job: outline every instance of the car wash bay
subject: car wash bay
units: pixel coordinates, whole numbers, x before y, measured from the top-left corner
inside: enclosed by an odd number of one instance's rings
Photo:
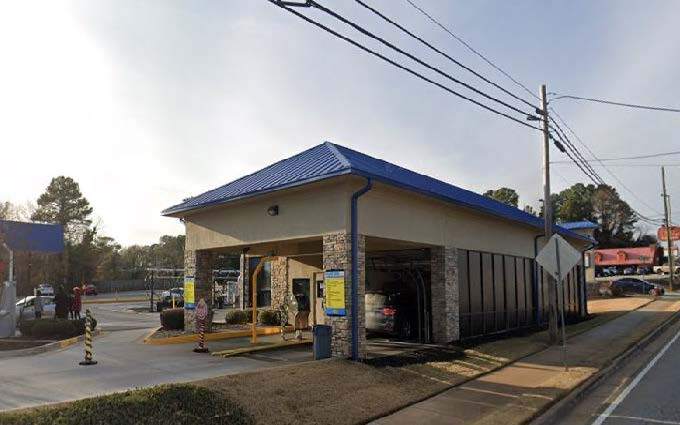
[[[459,287],[459,326],[460,338],[464,339],[506,332],[541,325],[547,323],[547,278],[541,268],[534,270],[534,260],[530,258],[459,249],[457,253],[457,280]],[[366,327],[367,337],[387,337],[393,340],[432,343],[432,295],[430,282],[431,258],[429,248],[418,249],[370,252],[366,252]],[[566,321],[576,321],[585,314],[579,291],[583,291],[584,286],[582,266],[578,266],[569,272],[560,288],[564,293],[558,300],[563,303]]]
[[[536,270],[534,260],[530,258],[459,249],[458,254],[458,279],[460,290],[460,335],[463,339],[504,332],[545,324],[548,319],[548,286],[547,275],[540,266]],[[582,295],[585,287],[583,268],[579,265],[570,271],[560,287],[563,296],[558,296],[558,302],[562,302],[565,313],[565,321],[576,321],[586,313]]]
[[[330,142],[322,144],[164,210],[164,215],[182,219],[186,228],[185,272],[197,298],[210,297],[212,261],[214,253],[272,258],[270,286],[262,282],[256,298],[274,309],[291,290],[309,299],[308,324],[323,323],[332,326],[332,356],[364,358],[366,337],[382,333],[396,339],[443,343],[530,326],[545,316],[544,278],[534,276],[533,262],[544,225],[540,218],[483,196]],[[567,311],[583,313],[581,291],[573,278],[565,288]],[[555,230],[581,251],[593,240],[555,225]],[[185,328],[192,332],[194,326],[193,311],[185,311]],[[332,314],[325,313],[332,298]],[[335,280],[329,281],[329,272],[336,273]],[[242,267],[251,267],[247,259]],[[242,298],[250,298],[245,290]]]

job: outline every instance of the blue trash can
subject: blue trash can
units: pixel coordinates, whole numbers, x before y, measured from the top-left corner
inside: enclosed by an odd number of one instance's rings
[[[314,325],[313,328],[313,349],[314,359],[318,360],[332,357],[331,356],[331,338],[332,330],[331,326],[323,325]]]

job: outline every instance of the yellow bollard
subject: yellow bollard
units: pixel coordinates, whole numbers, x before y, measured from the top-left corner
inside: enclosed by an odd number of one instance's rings
[[[93,355],[92,346],[92,342],[91,313],[89,309],[86,309],[86,319],[85,338],[84,342],[85,348],[85,360],[78,363],[81,365],[94,365],[98,363],[92,359]]]

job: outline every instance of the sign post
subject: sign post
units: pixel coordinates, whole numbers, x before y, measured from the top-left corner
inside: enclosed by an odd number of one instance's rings
[[[562,359],[565,370],[568,370],[566,358],[566,337],[564,313],[564,289],[562,279],[564,269],[569,272],[581,259],[581,254],[558,234],[554,234],[536,257],[536,262],[540,264],[544,270],[554,277],[559,289],[558,294],[558,307],[560,311],[562,332]]]
[[[556,281],[559,289],[561,290],[558,293],[559,299],[559,303],[558,307],[560,311],[561,325],[562,347],[562,360],[565,370],[568,371],[568,368],[566,360],[566,335],[565,330],[564,307],[564,290],[562,278],[561,268],[560,253],[559,244],[557,239],[555,239],[556,276]]]

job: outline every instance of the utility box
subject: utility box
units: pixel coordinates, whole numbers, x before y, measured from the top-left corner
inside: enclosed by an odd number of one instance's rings
[[[0,287],[0,338],[15,337],[16,321],[15,313],[16,303],[16,282],[5,281]]]
[[[331,338],[332,330],[331,326],[323,325],[315,325],[313,328],[313,349],[314,359],[318,360],[332,357],[331,356]]]

